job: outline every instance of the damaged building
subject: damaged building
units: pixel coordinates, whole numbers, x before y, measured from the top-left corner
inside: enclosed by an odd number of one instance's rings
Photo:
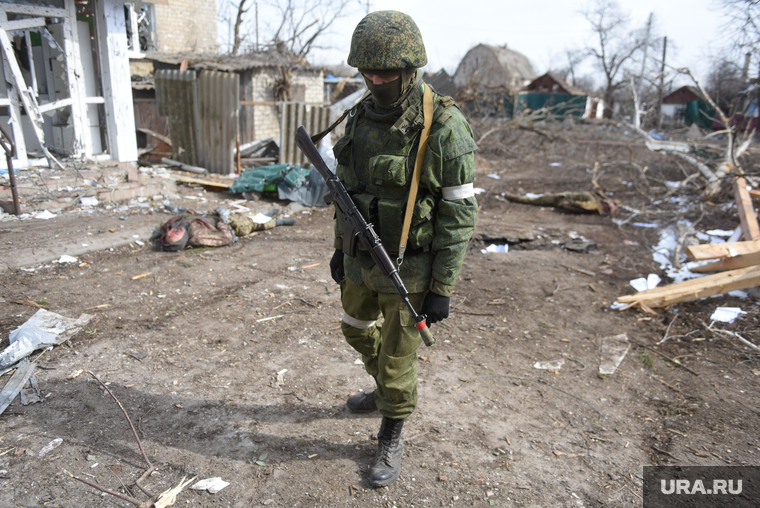
[[[212,50],[216,43],[216,3],[202,0],[183,1],[157,0],[152,2],[113,0],[26,0],[22,2],[0,2],[0,38],[4,80],[0,88],[0,123],[15,145],[14,167],[28,167],[30,157],[45,157],[50,167],[59,165],[58,158],[86,158],[133,162],[138,157],[131,83],[130,58],[140,60],[146,51],[167,50]]]

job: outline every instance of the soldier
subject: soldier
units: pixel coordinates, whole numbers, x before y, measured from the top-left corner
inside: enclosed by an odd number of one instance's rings
[[[412,17],[396,11],[377,11],[363,18],[353,32],[348,64],[360,70],[371,94],[350,110],[344,135],[334,147],[338,174],[366,221],[372,224],[392,259],[397,259],[399,273],[407,288],[412,305],[427,316],[428,325],[448,317],[450,298],[477,218],[477,202],[474,196],[474,143],[472,130],[452,99],[435,94],[423,81],[421,68],[428,62],[421,34]],[[348,343],[361,354],[367,373],[375,379],[377,389],[350,396],[346,404],[354,412],[380,411],[382,418],[376,454],[368,481],[375,487],[387,486],[400,476],[403,447],[400,437],[404,421],[413,413],[418,401],[416,360],[421,338],[411,314],[392,285],[360,244],[355,256],[344,255],[342,234],[345,219],[336,207],[334,254],[330,262],[331,276],[341,287],[343,311],[342,331]],[[432,123],[422,164],[408,236],[401,233],[413,178],[415,162],[424,122],[423,104],[426,94],[432,102]],[[399,256],[402,243],[409,247]]]

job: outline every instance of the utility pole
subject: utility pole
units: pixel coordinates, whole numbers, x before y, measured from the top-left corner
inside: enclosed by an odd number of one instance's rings
[[[651,12],[650,14],[647,25],[646,33],[644,41],[644,55],[642,61],[642,67],[641,72],[639,77],[637,95],[640,99],[641,95],[641,91],[644,78],[644,75],[646,71],[646,65],[648,57],[649,40],[650,36],[653,15]],[[636,125],[638,126],[639,111],[636,111]]]
[[[660,76],[660,83],[658,89],[658,105],[657,109],[658,117],[658,130],[662,129],[662,104],[664,89],[665,63],[666,57],[667,39],[667,35],[663,39],[663,45],[662,60]]]

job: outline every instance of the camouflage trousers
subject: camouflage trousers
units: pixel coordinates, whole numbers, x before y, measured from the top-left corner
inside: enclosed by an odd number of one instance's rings
[[[422,341],[410,311],[398,294],[377,292],[367,287],[367,284],[357,285],[346,276],[341,283],[342,304],[344,312],[341,328],[348,343],[361,355],[367,373],[376,379],[377,385],[375,399],[379,411],[383,416],[393,419],[405,419],[415,410],[418,401],[417,382],[417,351]],[[424,298],[424,293],[409,294],[409,299],[415,309],[420,309]],[[382,324],[376,322],[380,317],[384,318]]]

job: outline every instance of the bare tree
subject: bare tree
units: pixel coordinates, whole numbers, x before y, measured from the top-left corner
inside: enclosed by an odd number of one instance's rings
[[[621,11],[617,3],[610,0],[597,0],[593,7],[583,13],[597,38],[596,46],[587,48],[588,54],[594,58],[596,63],[604,75],[603,94],[607,116],[611,115],[611,107],[616,92],[626,85],[631,74],[631,66],[634,62],[634,57],[645,43],[645,38],[637,36],[638,30],[632,32],[629,28],[629,20],[627,14]]]
[[[729,51],[735,52],[731,59],[738,61],[744,58],[747,53],[751,54],[756,66],[760,63],[760,3],[756,0],[722,0],[727,20],[725,24],[725,30],[732,43],[728,45]]]
[[[746,88],[746,80],[740,67],[734,62],[727,59],[721,59],[712,66],[706,79],[705,88],[720,108],[730,114],[733,114],[732,105],[738,97],[740,92]]]
[[[329,33],[336,20],[352,13],[354,9],[360,7],[369,9],[369,2],[365,0],[226,0],[220,8],[220,18],[231,25],[230,55],[243,52],[274,49],[287,54],[295,61],[304,61],[310,52],[315,49],[325,49],[319,44]],[[256,14],[255,19],[251,19],[251,6]],[[259,19],[263,20],[260,26]]]
[[[230,54],[235,56],[238,52],[244,39],[241,33],[241,28],[243,23],[243,19],[246,13],[250,10],[250,6],[246,7],[247,0],[240,0],[236,7],[236,13],[237,11],[233,32],[233,45]]]

